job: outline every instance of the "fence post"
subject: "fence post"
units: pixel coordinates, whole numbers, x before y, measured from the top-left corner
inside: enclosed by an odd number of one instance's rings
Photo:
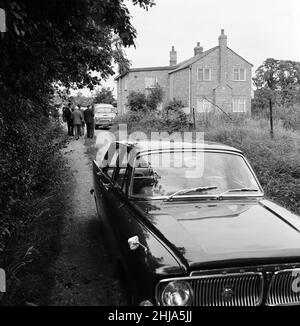
[[[271,138],[274,138],[273,123],[273,112],[272,101],[270,98],[269,102],[270,114],[270,132]]]
[[[195,110],[193,106],[192,110],[193,118],[193,123],[194,131],[196,131],[196,123],[195,114]]]

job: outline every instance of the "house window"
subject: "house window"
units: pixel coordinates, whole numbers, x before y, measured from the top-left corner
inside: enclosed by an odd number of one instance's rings
[[[246,70],[243,68],[234,68],[233,71],[233,80],[236,81],[245,81],[246,79]]]
[[[198,113],[205,112],[210,112],[212,108],[212,106],[211,102],[205,99],[198,99],[197,102],[197,111]]]
[[[197,75],[198,81],[210,81],[211,79],[211,69],[209,68],[198,68],[198,77]]]
[[[233,111],[234,112],[246,112],[246,99],[242,98],[238,98],[240,99],[233,99],[232,103]]]
[[[155,77],[145,77],[145,88],[147,89],[151,88],[155,88],[157,83],[157,78]]]

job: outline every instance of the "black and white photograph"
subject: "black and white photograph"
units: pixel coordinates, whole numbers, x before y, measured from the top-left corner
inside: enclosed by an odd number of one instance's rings
[[[187,325],[200,318],[201,307],[226,310],[242,307],[300,306],[300,0],[273,1],[252,0],[0,0],[0,311],[7,307],[71,307],[99,307],[101,322],[129,322],[133,324],[179,322]]]

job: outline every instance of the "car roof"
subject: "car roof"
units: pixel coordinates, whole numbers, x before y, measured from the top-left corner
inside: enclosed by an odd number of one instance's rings
[[[117,143],[130,147],[134,147],[137,151],[139,153],[154,151],[173,149],[197,149],[214,150],[218,150],[236,152],[242,154],[242,151],[230,146],[215,142],[208,141],[198,142],[188,142],[176,141],[172,142],[168,141],[160,141],[154,140],[152,141],[138,141],[134,142],[126,141],[118,141]]]

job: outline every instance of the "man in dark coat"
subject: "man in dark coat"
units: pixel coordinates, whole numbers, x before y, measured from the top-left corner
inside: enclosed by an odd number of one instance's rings
[[[67,123],[68,133],[69,136],[72,136],[73,134],[73,127],[72,118],[71,103],[69,103],[63,110],[63,121]]]
[[[93,138],[94,134],[94,113],[92,107],[91,109],[91,105],[89,105],[87,109],[84,112],[84,118],[87,128],[87,138]]]

